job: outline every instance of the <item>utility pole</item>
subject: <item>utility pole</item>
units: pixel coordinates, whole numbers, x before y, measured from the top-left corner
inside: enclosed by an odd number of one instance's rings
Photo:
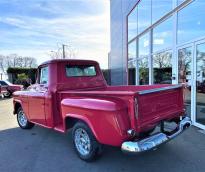
[[[63,59],[65,59],[65,46],[66,46],[68,45],[62,44],[63,54]]]

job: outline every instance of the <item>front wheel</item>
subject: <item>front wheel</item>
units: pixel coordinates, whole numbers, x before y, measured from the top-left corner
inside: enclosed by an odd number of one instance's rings
[[[89,161],[88,162],[95,160],[100,154],[102,149],[102,145],[97,141],[89,127],[84,123],[83,122],[79,122],[77,123],[76,123],[73,129],[72,133],[72,137],[73,143],[75,150],[80,158],[85,161]]]
[[[12,95],[13,94],[9,91],[8,91],[4,93],[3,92],[3,96],[6,98],[10,98]]]
[[[17,112],[17,121],[19,126],[23,129],[30,129],[35,125],[33,123],[29,122],[24,112],[23,113],[23,109],[20,107]]]

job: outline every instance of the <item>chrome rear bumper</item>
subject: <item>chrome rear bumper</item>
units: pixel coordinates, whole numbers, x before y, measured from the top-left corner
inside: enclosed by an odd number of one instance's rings
[[[162,144],[172,139],[183,132],[186,129],[191,126],[191,122],[190,118],[186,117],[182,120],[181,120],[178,126],[178,130],[172,134],[170,135],[168,135],[164,133],[158,133],[151,136],[142,140],[134,142],[135,141],[128,141],[123,143],[121,147],[121,149],[123,152],[130,153],[137,153],[147,151],[153,149]]]

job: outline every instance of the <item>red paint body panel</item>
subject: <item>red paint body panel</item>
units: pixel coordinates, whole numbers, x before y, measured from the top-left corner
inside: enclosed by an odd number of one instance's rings
[[[48,84],[38,84],[38,78],[37,80],[37,84],[33,85],[26,91],[14,92],[14,108],[17,103],[21,104],[25,113],[30,121],[48,128],[52,128],[61,132],[67,132],[65,131],[72,126],[67,126],[66,119],[76,118],[85,122],[90,127],[98,141],[101,143],[116,146],[120,146],[125,141],[131,139],[126,130],[133,129],[139,133],[144,132],[156,126],[163,120],[169,120],[180,116],[183,112],[183,91],[182,87],[168,90],[155,92],[147,94],[139,94],[143,91],[157,89],[170,86],[171,85],[158,85],[136,86],[108,86],[105,80],[97,62],[84,60],[51,60],[39,66],[39,69],[48,65]],[[65,68],[67,64],[78,65],[94,65],[96,69],[96,76],[88,77],[67,77],[65,73]],[[138,107],[138,111],[136,113],[136,106]]]
[[[126,108],[123,108],[123,105],[124,106],[120,100],[119,101],[115,100],[101,100],[101,102],[93,102],[97,99],[89,99],[85,103],[86,99],[80,98],[78,101],[74,101],[77,99],[68,98],[70,99],[64,99],[62,102],[62,110],[63,118],[70,117],[74,117],[82,120],[87,123],[100,143],[107,144],[115,146],[120,146],[122,143],[127,137],[127,131],[130,127],[129,121],[129,117],[127,116],[127,112]],[[106,101],[107,106],[107,110],[103,105]],[[120,107],[118,106],[122,105],[122,107]],[[109,103],[110,101],[110,105],[108,105]]]

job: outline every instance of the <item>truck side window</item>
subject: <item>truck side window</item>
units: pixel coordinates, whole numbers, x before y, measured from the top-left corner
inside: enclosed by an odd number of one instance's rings
[[[40,84],[48,84],[48,66],[46,67],[44,67],[40,69]]]

